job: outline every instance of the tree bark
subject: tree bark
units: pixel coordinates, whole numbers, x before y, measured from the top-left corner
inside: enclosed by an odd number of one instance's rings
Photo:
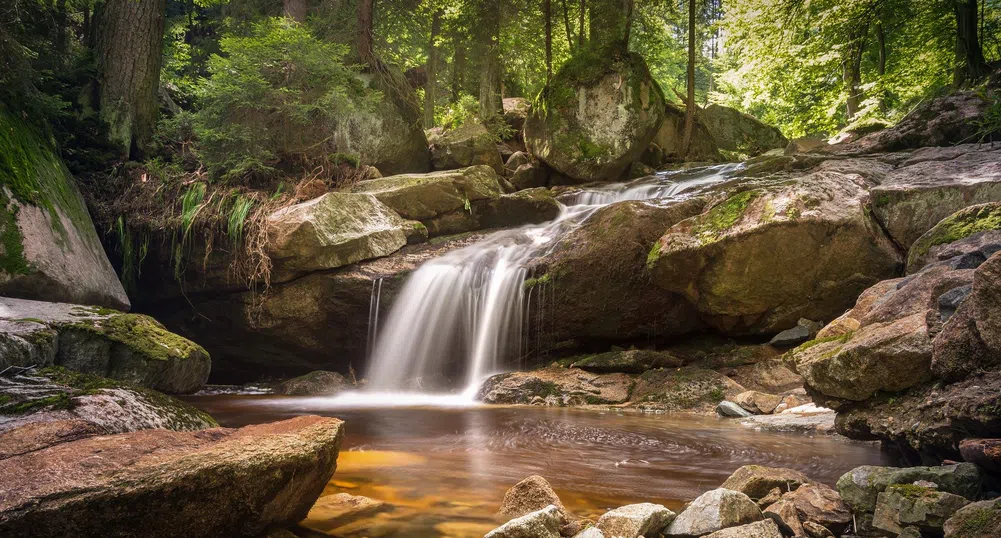
[[[885,113],[887,109],[886,96],[885,90],[883,89],[884,79],[886,72],[886,40],[884,28],[881,22],[878,22],[876,26],[876,32],[878,48],[877,73],[880,79],[879,100],[879,106],[881,111]]]
[[[451,81],[451,97],[453,102],[457,102],[464,87],[466,64],[466,48],[460,36],[454,34],[453,39],[455,46],[453,54]]]
[[[978,19],[978,5],[977,0],[952,0],[957,26],[957,33],[955,57],[954,85],[959,86],[966,82],[972,82],[977,81],[987,75],[989,71],[978,36],[979,32]]]
[[[552,78],[552,17],[551,0],[543,0],[543,8],[545,24],[545,39],[546,73],[546,84],[548,85]]]
[[[164,34],[166,0],[107,0],[103,5],[97,31],[97,59],[100,115],[110,126],[109,138],[122,146],[135,158],[148,148],[157,119],[157,97],[162,59],[162,45]]]
[[[562,0],[562,6],[564,19],[565,31],[568,44],[568,50],[572,53],[575,47],[575,42],[569,16],[568,0]]]
[[[284,16],[301,23],[305,23],[308,10],[308,0],[283,0],[283,12]]]
[[[501,76],[499,46],[500,16],[500,4],[498,0],[480,0],[480,37],[481,59],[479,100],[480,104],[480,117],[484,120],[501,113],[503,109],[501,83]]]
[[[690,153],[695,117],[695,58],[696,46],[695,42],[696,38],[695,26],[696,20],[696,0],[688,0],[689,4],[688,31],[688,55],[687,78],[687,93],[686,112],[682,146],[683,150],[686,155]]]
[[[578,25],[578,49],[583,48],[585,41],[585,22],[586,0],[580,0],[579,4]]]
[[[359,57],[362,61],[371,66],[375,67],[377,63],[373,50],[373,0],[358,0],[358,25],[357,42],[356,46]]]
[[[426,72],[427,78],[425,86],[424,113],[424,124],[426,130],[434,127],[435,100],[437,91],[437,76],[438,48],[436,42],[441,30],[441,23],[443,14],[441,10],[436,10],[432,17],[431,33],[428,48],[428,59]]]
[[[861,63],[869,28],[867,24],[863,24],[848,46],[849,55],[844,61],[844,82],[848,95],[846,101],[846,119],[851,122],[857,115],[862,98],[860,87],[861,83]]]

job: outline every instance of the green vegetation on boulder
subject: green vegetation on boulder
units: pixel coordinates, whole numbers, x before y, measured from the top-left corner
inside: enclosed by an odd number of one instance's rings
[[[907,273],[914,273],[936,259],[953,257],[955,248],[942,248],[973,236],[984,236],[980,242],[1001,242],[1001,203],[987,203],[964,208],[943,219],[914,242],[909,251],[907,262]]]

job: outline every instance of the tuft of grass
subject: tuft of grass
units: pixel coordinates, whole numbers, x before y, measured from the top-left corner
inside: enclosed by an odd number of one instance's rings
[[[254,204],[254,201],[239,194],[234,202],[229,214],[227,221],[227,235],[233,245],[239,245],[242,241],[247,218]]]

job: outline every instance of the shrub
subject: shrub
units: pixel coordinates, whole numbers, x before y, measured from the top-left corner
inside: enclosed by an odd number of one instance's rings
[[[213,55],[209,61],[209,76],[199,87],[200,110],[195,115],[194,126],[201,158],[212,176],[228,180],[253,176],[277,176],[279,171],[293,174],[324,167],[335,168],[329,157],[337,153],[335,133],[338,121],[357,110],[375,106],[381,98],[378,92],[366,90],[356,68],[343,64],[349,47],[318,40],[303,26],[284,18],[275,18],[256,24],[247,37],[226,37],[221,40],[222,55]]]

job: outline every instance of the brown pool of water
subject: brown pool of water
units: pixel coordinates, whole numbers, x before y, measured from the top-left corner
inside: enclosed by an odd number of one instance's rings
[[[383,501],[387,504],[354,520],[316,508],[301,525],[312,535],[348,537],[478,538],[498,524],[494,516],[507,489],[528,475],[540,474],[550,481],[569,511],[594,519],[609,509],[636,502],[656,502],[676,510],[705,491],[716,488],[738,467],[749,464],[794,468],[818,481],[833,485],[841,474],[859,465],[887,465],[891,463],[874,444],[850,442],[838,437],[759,432],[725,419],[685,414],[652,414],[539,407],[391,408],[337,408],[324,399],[266,396],[193,396],[186,399],[214,416],[224,426],[235,427],[311,414],[339,417],[347,423],[336,473],[322,495],[348,493]]]

